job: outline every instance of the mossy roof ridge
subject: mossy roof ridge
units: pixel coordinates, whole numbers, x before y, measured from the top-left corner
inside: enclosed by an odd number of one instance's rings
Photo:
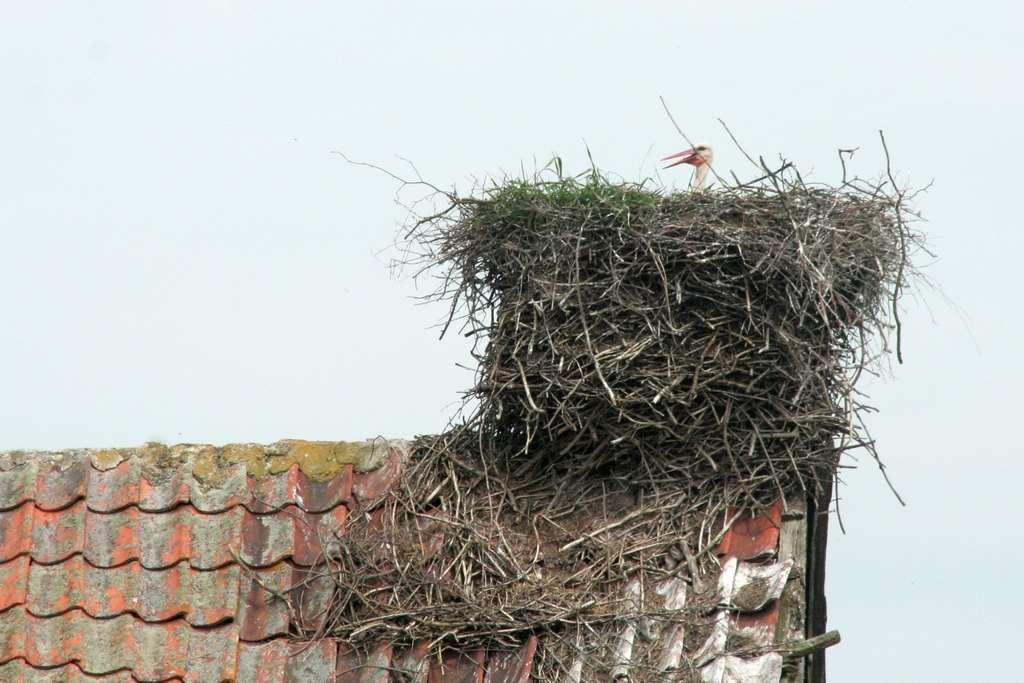
[[[285,439],[266,445],[248,442],[220,446],[186,443],[171,445],[151,441],[140,447],[114,448],[86,448],[51,450],[12,450],[0,453],[0,470],[10,469],[32,459],[53,464],[62,469],[87,457],[95,468],[102,471],[112,469],[127,460],[140,459],[147,479],[159,481],[189,465],[193,475],[205,484],[215,486],[224,481],[232,470],[243,464],[247,475],[259,479],[282,473],[295,465],[310,479],[322,481],[331,479],[350,464],[356,472],[366,472],[377,468],[384,460],[393,441],[381,438],[358,441],[334,441]]]

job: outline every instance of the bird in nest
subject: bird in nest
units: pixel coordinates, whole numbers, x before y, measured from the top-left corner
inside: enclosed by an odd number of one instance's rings
[[[695,167],[690,186],[695,192],[705,189],[708,174],[710,169],[710,165],[714,159],[714,152],[709,144],[700,144],[694,147],[666,157],[662,161],[675,160],[666,166],[666,169],[682,164],[688,164]]]

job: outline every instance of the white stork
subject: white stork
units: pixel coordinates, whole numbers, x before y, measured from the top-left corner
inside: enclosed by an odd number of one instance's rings
[[[666,166],[666,169],[682,164],[689,164],[695,166],[695,171],[691,180],[691,189],[698,191],[704,189],[706,180],[714,155],[711,146],[707,144],[700,144],[693,148],[665,157],[662,161],[676,160]]]

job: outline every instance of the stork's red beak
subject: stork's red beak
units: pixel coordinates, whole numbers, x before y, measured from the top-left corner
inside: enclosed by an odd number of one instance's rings
[[[667,169],[682,164],[690,164],[695,166],[699,166],[705,163],[703,158],[701,157],[696,149],[692,148],[687,150],[671,155],[662,159],[662,161],[668,161],[674,159],[678,159],[664,167]]]

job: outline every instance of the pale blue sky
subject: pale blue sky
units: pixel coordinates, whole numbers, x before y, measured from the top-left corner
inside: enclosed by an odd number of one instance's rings
[[[867,387],[881,412],[868,419],[908,507],[900,509],[869,462],[848,475],[842,492],[846,537],[833,525],[828,562],[830,623],[845,639],[830,655],[831,682],[996,680],[1018,644],[1024,600],[1014,578],[1022,562],[1024,448],[1015,436],[1021,401],[1021,224],[1016,173],[1023,152],[1020,14],[1014,3],[568,2],[477,2],[288,3],[229,2],[3,3],[0,18],[0,448],[135,445],[149,439],[200,442],[411,435],[438,430],[471,376],[454,365],[469,360],[461,339],[438,341],[431,327],[443,310],[411,304],[412,283],[390,278],[377,251],[387,246],[401,217],[387,178],[345,164],[331,149],[397,168],[400,153],[437,183],[469,185],[471,176],[513,170],[559,152],[569,169],[585,167],[584,138],[599,165],[630,178],[655,172],[652,160],[681,147],[656,98],[665,95],[688,134],[716,145],[719,169],[746,169],[714,119],[722,116],[750,149],[771,157],[781,152],[822,181],[836,178],[835,147],[861,146],[853,169],[869,176],[882,170],[876,129],[884,128],[904,179],[935,187],[920,203],[938,260],[927,271],[964,315],[935,293],[906,305],[905,366]],[[664,177],[683,186],[686,172]]]

